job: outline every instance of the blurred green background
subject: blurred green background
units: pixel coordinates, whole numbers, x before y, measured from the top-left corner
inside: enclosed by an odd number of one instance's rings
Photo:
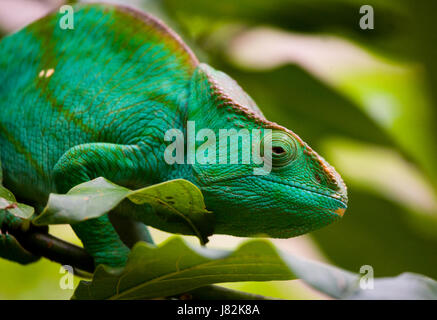
[[[397,0],[271,0],[223,0],[219,1],[189,0],[127,0],[115,1],[135,6],[158,16],[179,33],[201,60],[229,74],[253,97],[268,119],[291,129],[336,167],[348,185],[349,209],[340,222],[308,235],[286,240],[273,240],[278,247],[295,254],[330,263],[357,273],[362,265],[372,265],[375,277],[394,276],[406,271],[419,273],[437,279],[437,152],[436,148],[437,98],[437,29],[434,16],[437,11],[437,2]],[[57,265],[44,259],[28,267],[0,260],[0,299],[67,299],[73,291],[60,289],[59,282],[62,276]],[[0,32],[3,36],[16,30],[63,3],[63,1],[0,0]],[[300,299],[325,298],[297,281],[280,282],[225,284],[226,286],[275,297]],[[359,26],[361,5],[372,5],[374,12],[374,29],[362,30]],[[210,247],[233,247],[244,239],[214,235]],[[68,226],[51,228],[52,234],[80,244]],[[154,238],[159,242],[166,238],[167,234],[153,229]]]

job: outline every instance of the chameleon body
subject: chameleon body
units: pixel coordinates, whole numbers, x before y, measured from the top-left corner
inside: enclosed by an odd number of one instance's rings
[[[53,13],[0,41],[0,151],[3,170],[3,184],[22,201],[37,207],[44,207],[50,193],[64,193],[77,184],[102,176],[118,184],[134,189],[177,178],[187,179],[199,187],[203,194],[207,208],[215,214],[215,233],[243,236],[263,235],[271,237],[286,238],[306,233],[335,221],[343,215],[347,202],[346,187],[334,169],[292,131],[266,119],[254,102],[229,76],[199,61],[177,35],[155,18],[127,7],[102,4],[90,4],[74,6],[74,30],[64,30],[59,27],[60,14]],[[271,129],[273,133],[273,169],[267,176],[253,175],[252,165],[200,164],[167,164],[164,160],[164,150],[169,143],[164,140],[165,132],[172,127],[186,132],[187,121],[195,121],[196,129],[209,128],[217,133],[223,128]],[[97,263],[119,266],[125,263],[130,244],[120,239],[110,218],[106,216],[72,225],[75,231]],[[116,216],[121,217],[124,210],[151,210],[126,204],[117,209]],[[151,213],[148,225],[160,228],[159,216]],[[147,234],[144,228],[137,238],[146,240]]]

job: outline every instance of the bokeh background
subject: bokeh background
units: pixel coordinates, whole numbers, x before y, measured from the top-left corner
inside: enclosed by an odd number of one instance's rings
[[[437,27],[435,21],[437,2],[400,0],[232,0],[209,1],[199,0],[127,0],[119,2],[140,8],[159,17],[180,34],[201,60],[229,74],[253,97],[268,119],[291,129],[328,160],[341,173],[349,188],[349,210],[340,222],[305,236],[283,240],[272,240],[280,249],[337,266],[358,273],[362,265],[372,265],[376,277],[394,276],[406,271],[418,273],[437,279],[437,152],[436,148],[437,98]],[[60,289],[59,282],[62,276],[59,265],[42,259],[33,265],[23,266],[4,260],[0,260],[0,299],[68,299],[74,291]],[[0,37],[10,34],[66,2],[58,0],[0,0]],[[326,298],[297,281],[225,284],[230,287],[275,297],[291,299]],[[374,30],[362,30],[359,25],[361,5],[372,5],[374,12]],[[232,248],[245,239],[224,236],[213,236],[210,247]],[[51,233],[69,241],[80,244],[68,225],[50,228]],[[161,242],[169,235],[153,229],[154,240]],[[75,286],[81,278],[75,277]],[[197,241],[187,236],[188,241]]]

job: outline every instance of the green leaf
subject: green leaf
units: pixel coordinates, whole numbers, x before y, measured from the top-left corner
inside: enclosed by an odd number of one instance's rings
[[[202,243],[207,243],[207,236],[213,234],[213,214],[207,210],[204,201],[202,193],[195,185],[188,181],[183,179],[176,179],[131,192],[128,197],[131,201],[137,204],[150,204],[156,211],[169,217],[173,216],[182,218],[186,222],[199,238]]]
[[[29,219],[33,215],[34,211],[33,207],[28,206],[17,202],[15,197],[12,192],[11,192],[2,185],[3,179],[1,160],[0,161],[0,214],[2,214],[1,211],[4,210],[12,214],[17,217],[25,219]],[[0,225],[1,227],[1,222]]]
[[[383,299],[437,299],[437,281],[419,274],[408,273],[404,273],[396,277],[379,278],[373,279],[373,286],[371,286],[368,277],[374,275],[366,274],[358,275],[336,267],[321,263],[300,258],[287,254],[283,254],[283,259],[296,276],[315,289],[334,298],[341,299],[364,299],[368,300]],[[363,286],[360,285],[362,280]]]
[[[34,208],[30,206],[17,202],[14,195],[9,190],[5,188],[0,184],[0,211],[4,210],[10,213],[19,218],[28,219],[32,216],[34,212]],[[1,167],[0,170],[1,172]]]
[[[394,278],[375,279],[373,289],[360,289],[360,276],[333,266],[304,259],[280,252],[267,240],[252,240],[244,243],[234,251],[225,251],[190,247],[179,237],[173,237],[157,247],[141,242],[135,245],[124,269],[107,267],[102,265],[98,266],[91,282],[82,281],[73,295],[73,299],[148,299],[173,296],[215,283],[243,281],[256,281],[287,280],[299,278],[314,288],[334,298],[345,299],[437,299],[437,282],[424,276],[406,273]]]
[[[206,209],[201,191],[193,184],[187,180],[179,179],[164,182],[134,191],[115,184],[103,178],[98,178],[74,187],[66,195],[51,194],[47,205],[41,214],[33,220],[35,225],[61,224],[71,224],[102,216],[118,206],[125,198],[138,205],[146,204],[152,207],[157,216],[161,217],[164,226],[178,222],[183,222],[184,229],[178,231],[185,234],[186,227],[204,243],[208,242],[207,237],[213,233],[213,214]],[[153,214],[150,210],[145,210],[143,215],[137,213],[131,218],[147,223],[150,217],[146,216]],[[131,211],[126,215],[134,215]],[[172,231],[178,228],[173,226]]]
[[[396,277],[376,279],[374,285],[373,289],[370,288],[366,290],[359,290],[354,292],[347,297],[349,299],[382,300],[384,299],[403,300],[422,299],[437,300],[437,282],[432,279],[419,274],[409,273],[404,273]]]
[[[289,270],[276,251],[269,242],[260,240],[248,242],[239,247],[236,251],[232,252],[190,248],[180,237],[173,237],[157,248],[145,243],[137,243],[131,252],[125,269],[115,269],[100,265],[97,268],[91,283],[81,282],[74,295],[73,299],[146,299],[169,296],[184,292],[213,283],[240,281],[283,280],[294,279],[295,277]]]
[[[12,192],[2,186],[2,174],[1,161],[0,164],[0,257],[6,259],[20,263],[25,264],[37,261],[40,257],[35,256],[22,247],[15,237],[8,233],[10,227],[23,229],[27,228],[30,224],[28,220],[34,213],[34,209],[31,207],[17,202],[15,197]],[[2,229],[4,232],[6,228],[7,233],[2,234]]]
[[[74,224],[86,220],[99,217],[107,213],[119,204],[123,199],[127,197],[129,193],[129,189],[114,184],[103,178],[98,178],[91,181],[80,184],[74,187],[64,195],[58,194],[50,194],[48,202],[42,213],[34,219],[34,224],[38,225],[59,224]]]

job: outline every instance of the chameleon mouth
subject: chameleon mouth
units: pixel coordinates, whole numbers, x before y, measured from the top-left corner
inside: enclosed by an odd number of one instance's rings
[[[348,200],[347,195],[346,186],[342,182],[339,192],[331,192],[320,190],[296,183],[292,183],[281,181],[271,177],[267,176],[257,176],[257,177],[269,182],[283,185],[287,187],[301,190],[307,192],[312,195],[328,198],[330,201],[334,201],[339,206],[334,210],[331,209],[330,212],[341,217],[344,215],[347,205]],[[217,179],[206,179],[204,178],[197,181],[202,187],[208,187],[216,184],[220,185],[227,182],[247,178],[253,178],[253,175],[236,175],[238,176],[215,178]]]
[[[345,188],[343,188],[338,192],[331,193],[319,190],[298,184],[293,184],[275,179],[270,178],[266,176],[263,176],[262,179],[279,184],[281,184],[293,188],[299,189],[310,193],[316,195],[329,198],[341,204],[334,213],[342,217],[347,207],[347,203],[348,201]]]

